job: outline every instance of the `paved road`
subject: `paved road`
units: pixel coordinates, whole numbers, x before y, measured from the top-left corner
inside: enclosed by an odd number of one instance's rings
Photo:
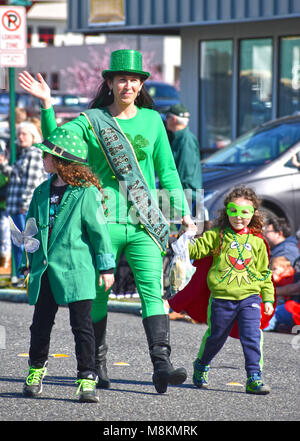
[[[267,396],[252,396],[244,393],[245,374],[243,356],[239,341],[230,338],[221,352],[215,359],[210,374],[210,388],[206,390],[198,390],[192,386],[192,361],[197,352],[200,340],[207,327],[184,322],[171,322],[172,352],[173,365],[184,366],[188,369],[188,378],[185,384],[179,387],[169,387],[168,392],[162,395],[156,394],[151,381],[152,370],[140,316],[131,314],[114,312],[109,313],[109,357],[108,364],[112,385],[111,389],[100,391],[101,400],[99,404],[80,404],[77,400],[74,379],[76,374],[73,337],[69,327],[68,308],[60,308],[52,335],[50,354],[64,354],[68,357],[49,357],[49,375],[45,378],[43,396],[35,400],[22,397],[22,388],[27,367],[27,356],[29,341],[29,329],[33,308],[26,304],[1,301],[0,306],[0,421],[82,421],[125,422],[188,422],[199,430],[195,423],[205,421],[300,421],[299,392],[299,374],[300,336],[274,333],[264,333],[265,342],[264,346],[265,364],[264,379],[272,388],[272,393]],[[109,424],[102,423],[101,430],[111,429]]]

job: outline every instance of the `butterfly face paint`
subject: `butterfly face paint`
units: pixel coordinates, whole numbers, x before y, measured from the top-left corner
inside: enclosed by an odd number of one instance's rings
[[[238,205],[233,202],[229,202],[231,203],[228,203],[226,212],[228,216],[235,217],[239,216],[243,218],[244,219],[249,219],[253,216],[254,212],[254,207],[251,205]]]

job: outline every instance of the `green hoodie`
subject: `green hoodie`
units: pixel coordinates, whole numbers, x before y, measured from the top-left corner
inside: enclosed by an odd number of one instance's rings
[[[265,243],[262,238],[253,234],[248,234],[248,230],[242,233],[235,233],[231,230],[227,230],[224,236],[223,244],[221,254],[212,253],[219,248],[220,240],[220,228],[215,228],[204,233],[201,237],[196,240],[194,245],[190,244],[189,248],[190,258],[196,260],[213,255],[213,262],[207,276],[207,281],[212,297],[221,299],[232,300],[241,300],[255,294],[261,294],[263,302],[274,302],[274,288],[269,269],[269,260],[268,251]],[[242,259],[239,258],[238,246],[242,255]]]

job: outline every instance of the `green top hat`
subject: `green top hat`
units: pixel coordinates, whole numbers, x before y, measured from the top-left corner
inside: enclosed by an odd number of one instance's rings
[[[87,164],[88,146],[86,142],[75,133],[69,130],[67,130],[61,127],[58,127],[41,143],[34,144],[35,147],[39,148],[43,151],[62,158],[70,161],[78,163]]]
[[[125,72],[138,74],[147,78],[151,75],[149,74],[151,73],[143,71],[142,62],[142,54],[138,51],[134,50],[123,49],[117,50],[112,52],[110,58],[110,66],[108,70],[103,70],[102,75],[105,79],[110,74],[120,72]]]

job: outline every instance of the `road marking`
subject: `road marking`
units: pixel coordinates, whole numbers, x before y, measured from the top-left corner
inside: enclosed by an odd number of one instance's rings
[[[115,362],[114,365],[117,366],[130,366],[130,364],[125,362]]]
[[[70,356],[66,354],[61,354],[57,353],[59,354],[50,354],[50,357],[57,358],[67,358]],[[29,357],[29,354],[27,353],[21,353],[17,355],[20,357]]]
[[[238,386],[243,387],[245,386],[240,383],[236,382],[230,382],[225,385],[232,386]]]
[[[66,354],[61,354],[57,353],[59,354],[50,354],[51,357],[58,358],[67,358],[70,356]]]

